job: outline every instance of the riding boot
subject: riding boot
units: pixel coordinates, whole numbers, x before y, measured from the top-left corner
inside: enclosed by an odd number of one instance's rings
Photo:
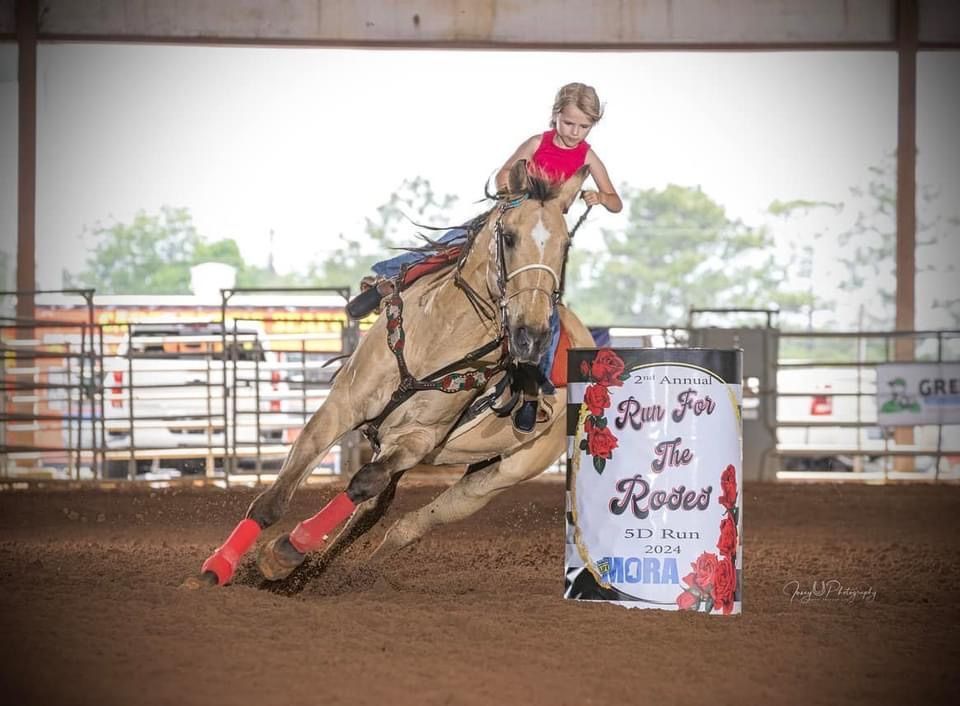
[[[521,433],[530,433],[535,429],[540,391],[540,374],[535,365],[521,364],[514,369],[514,385],[520,396],[518,405],[512,416],[514,428]]]
[[[383,298],[394,291],[394,283],[390,280],[369,281],[372,278],[365,278],[361,283],[361,292],[347,304],[347,312],[350,317],[356,319],[362,319],[373,312],[379,310]]]
[[[515,428],[522,433],[531,433],[534,429],[536,422],[539,403],[537,398],[528,399],[524,398],[513,415],[513,423]]]

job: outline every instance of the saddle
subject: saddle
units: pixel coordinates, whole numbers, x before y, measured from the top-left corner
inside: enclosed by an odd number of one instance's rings
[[[423,276],[454,265],[459,257],[463,246],[458,244],[446,248],[422,260],[402,269],[397,278],[366,277],[360,282],[361,292],[348,303],[346,309],[349,316],[355,319],[362,319],[374,312],[379,312],[383,298],[397,291],[403,291]]]

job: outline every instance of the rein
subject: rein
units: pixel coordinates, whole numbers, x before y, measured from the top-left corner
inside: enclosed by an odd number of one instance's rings
[[[466,390],[482,390],[494,375],[507,367],[509,356],[507,337],[508,330],[506,284],[509,278],[505,271],[502,242],[503,237],[501,220],[506,210],[515,208],[526,200],[526,195],[501,203],[497,208],[496,232],[498,247],[498,287],[500,291],[500,316],[498,337],[420,380],[411,374],[404,358],[405,336],[403,328],[403,303],[399,286],[395,286],[392,294],[384,306],[384,314],[387,319],[387,345],[396,358],[401,380],[385,407],[377,417],[365,423],[364,435],[371,441],[375,450],[379,449],[378,430],[383,421],[398,407],[418,391],[431,390],[452,394]],[[455,282],[464,292],[474,309],[492,320],[497,312],[462,276],[462,271],[473,242],[480,228],[476,228],[458,258]],[[502,349],[499,360],[493,365],[457,372],[463,367],[472,363],[498,348]]]
[[[377,417],[364,423],[364,434],[371,442],[375,451],[379,451],[378,431],[381,424],[394,410],[419,391],[432,390],[451,394],[467,390],[482,390],[494,375],[508,367],[509,360],[508,339],[509,324],[508,303],[511,298],[530,289],[544,292],[556,304],[561,300],[564,288],[567,254],[572,241],[568,240],[560,276],[549,266],[537,263],[523,266],[507,273],[504,250],[503,216],[508,211],[521,205],[529,197],[524,194],[511,199],[503,199],[496,208],[496,218],[493,229],[496,244],[497,276],[498,293],[494,296],[496,304],[492,303],[467,282],[462,273],[476,236],[489,220],[490,212],[470,223],[470,238],[459,255],[454,276],[455,285],[462,291],[478,315],[489,320],[498,319],[498,334],[496,338],[470,352],[460,359],[420,379],[411,374],[404,358],[405,336],[403,325],[403,303],[399,286],[395,286],[383,309],[387,322],[387,343],[397,362],[400,375],[400,383],[385,407]],[[554,288],[550,294],[538,287],[526,288],[507,296],[507,283],[522,272],[544,270],[552,277]],[[461,371],[464,367],[474,363],[497,348],[501,349],[500,358],[492,365]],[[588,207],[570,233],[570,239],[584,221],[591,207]],[[404,279],[401,271],[398,282]]]
[[[557,288],[557,301],[559,302],[562,297],[565,290],[566,273],[569,249],[572,244],[573,238],[576,232],[584,222],[593,207],[592,205],[588,205],[586,209],[569,232],[569,237],[563,259],[562,264],[560,277]]]

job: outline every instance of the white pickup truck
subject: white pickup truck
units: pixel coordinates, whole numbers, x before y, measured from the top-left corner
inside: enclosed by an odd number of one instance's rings
[[[796,366],[787,361],[780,364],[777,379],[777,420],[778,449],[783,459],[783,471],[877,471],[893,465],[889,452],[910,448],[917,454],[913,463],[915,470],[927,471],[933,469],[938,448],[949,451],[960,447],[960,426],[947,424],[940,426],[932,424],[913,426],[911,441],[897,444],[893,429],[877,426],[877,368],[867,362],[859,366]],[[942,468],[951,469],[957,466],[958,458],[948,453],[941,463]]]
[[[235,329],[229,322],[225,332],[220,323],[181,322],[170,324],[133,324],[114,356],[105,359],[104,405],[108,454],[107,477],[127,476],[130,455],[115,452],[132,448],[138,473],[160,468],[180,470],[185,473],[204,471],[207,458],[214,458],[217,466],[234,448],[239,459],[253,459],[264,446],[281,445],[289,428],[300,426],[301,421],[284,413],[287,387],[272,353],[265,349],[263,330],[247,322]]]

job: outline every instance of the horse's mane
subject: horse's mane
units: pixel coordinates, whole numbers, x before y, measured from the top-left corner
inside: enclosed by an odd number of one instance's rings
[[[544,202],[554,199],[559,195],[563,182],[550,179],[546,173],[535,167],[531,167],[528,176],[526,189],[518,193],[499,193],[495,196],[488,193],[486,199],[496,199],[497,204],[479,214],[466,223],[456,227],[462,228],[467,231],[461,252],[466,253],[471,249],[476,235],[480,232],[492,213],[496,210],[501,202],[524,198]],[[425,245],[398,248],[406,251],[421,253],[426,257],[446,252],[451,246],[435,240],[422,233],[418,233],[418,237],[425,241]],[[451,226],[428,226],[421,224],[414,224],[421,228],[433,231],[449,231]]]
[[[547,173],[535,166],[530,166],[528,173],[528,185],[524,195],[531,199],[537,200],[543,202],[556,198],[562,188],[563,182],[550,179]]]
[[[441,256],[447,262],[438,269],[447,273],[444,278],[452,276],[475,310],[483,317],[490,319],[496,318],[496,311],[490,307],[474,289],[461,278],[460,274],[473,248],[477,237],[492,216],[503,209],[515,207],[525,200],[535,200],[543,203],[557,197],[562,187],[562,182],[556,182],[546,177],[542,172],[537,171],[532,173],[528,172],[525,188],[521,193],[498,193],[495,197],[487,193],[487,200],[495,199],[496,203],[491,207],[459,227],[465,231],[463,238],[450,243],[444,243],[419,233],[419,237],[425,241],[424,245],[401,249],[422,254],[421,261],[433,256]],[[447,231],[451,229],[417,224],[422,229]],[[404,280],[407,265],[401,271],[400,280]]]

